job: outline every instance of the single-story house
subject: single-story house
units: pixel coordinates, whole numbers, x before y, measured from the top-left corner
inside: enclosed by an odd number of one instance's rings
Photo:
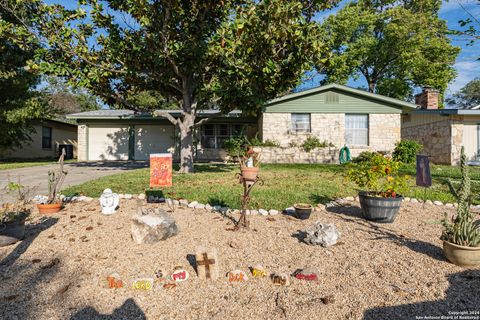
[[[422,153],[429,155],[432,162],[438,164],[459,164],[461,147],[464,146],[466,155],[469,161],[476,161],[480,160],[480,110],[476,109],[439,109],[439,92],[431,88],[424,88],[422,93],[416,95],[416,102],[421,108],[402,114],[402,138],[415,140],[423,145],[423,149]]]
[[[275,140],[281,145],[283,152],[287,152],[304,141],[308,136],[314,136],[335,146],[332,152],[338,154],[338,149],[348,144],[354,156],[364,150],[392,151],[395,145],[401,138],[401,115],[415,109],[416,105],[403,101],[336,84],[332,84],[288,95],[267,102],[258,117],[246,117],[236,110],[223,116],[214,110],[205,110],[198,113],[197,120],[209,117],[209,121],[197,128],[195,152],[196,160],[218,160],[226,156],[221,146],[224,140],[241,132],[250,137],[257,135],[264,140]],[[78,122],[78,159],[87,161],[108,160],[147,160],[150,153],[173,152],[178,149],[178,131],[167,119],[126,110],[100,110],[73,114],[67,117]],[[311,159],[306,156],[299,158],[299,162],[325,162],[325,159]],[[170,114],[175,117],[181,116],[180,110],[170,110]],[[263,159],[266,162],[282,162],[268,157]],[[294,153],[302,152],[299,148],[295,148]]]
[[[30,135],[31,141],[28,141],[21,143],[13,149],[4,149],[0,150],[0,159],[37,159],[57,158],[61,152],[61,148],[65,148],[71,159],[77,156],[77,125],[58,119],[45,119],[47,120],[37,121],[33,123],[34,132]]]

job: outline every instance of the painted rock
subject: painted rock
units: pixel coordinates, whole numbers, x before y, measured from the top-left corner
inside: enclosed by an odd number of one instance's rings
[[[257,277],[259,278],[268,276],[268,272],[260,265],[257,265],[251,268],[252,275],[253,277]]]
[[[279,274],[272,274],[270,277],[272,281],[275,285],[282,285],[287,286],[290,284],[289,277],[287,274],[281,273]]]
[[[244,282],[248,280],[248,276],[247,275],[244,271],[240,270],[233,270],[235,271],[231,271],[227,274],[228,276],[228,281],[231,283]]]
[[[292,275],[297,279],[301,280],[314,281],[318,281],[318,274],[315,270],[307,268],[305,269],[299,270]]]
[[[135,290],[142,290],[147,291],[153,289],[154,283],[154,279],[152,278],[137,278],[139,279],[135,279],[132,284],[132,288]]]
[[[117,273],[113,273],[108,276],[107,275],[108,288],[113,289],[118,289],[123,287],[123,283],[120,277]]]
[[[196,261],[198,277],[201,279],[210,279],[214,280],[218,279],[219,275],[219,264],[217,252],[215,248],[208,249],[201,247],[197,247],[195,257]]]
[[[170,276],[171,280],[175,281],[176,282],[182,282],[188,280],[189,276],[189,272],[183,269],[175,269]]]

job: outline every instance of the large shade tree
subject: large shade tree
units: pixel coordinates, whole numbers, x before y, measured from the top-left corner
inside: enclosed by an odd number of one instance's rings
[[[40,77],[29,71],[27,66],[27,62],[34,57],[34,51],[36,47],[36,42],[24,42],[22,37],[18,37],[16,41],[12,41],[12,31],[21,27],[18,19],[7,10],[0,8],[0,125],[0,150],[4,150],[19,146],[23,142],[30,139],[30,134],[33,132],[32,121],[47,116],[48,106],[45,102],[40,93],[34,90],[36,86],[40,81]],[[22,9],[18,8],[19,13]]]
[[[36,14],[32,21],[36,26],[29,29],[32,39],[43,44],[30,67],[39,71],[64,77],[73,85],[85,87],[109,104],[139,110],[139,106],[132,103],[131,96],[143,92],[155,92],[170,103],[175,103],[182,111],[181,118],[174,118],[165,111],[157,110],[155,114],[166,118],[179,128],[181,139],[180,157],[181,161],[181,172],[193,172],[193,154],[194,128],[200,124],[196,119],[197,111],[214,106],[225,112],[237,108],[249,114],[255,114],[265,101],[296,86],[303,73],[310,68],[314,56],[318,56],[325,47],[318,36],[319,27],[312,19],[315,13],[334,4],[332,0],[159,0],[145,1],[123,0],[80,0],[77,10],[68,10],[60,5],[47,5],[40,1],[9,0],[3,3],[21,2]]]
[[[450,98],[447,99],[447,103],[452,107],[460,109],[470,109],[475,107],[480,106],[480,78],[473,79],[469,82],[457,92],[453,94]]]
[[[361,78],[366,82],[368,91],[402,99],[410,99],[418,86],[432,86],[443,93],[456,74],[453,67],[459,48],[452,46],[445,21],[437,17],[442,0],[358,0],[348,4],[336,14],[328,17],[322,25],[331,47],[331,55],[327,60],[327,64],[321,64],[317,69],[325,76],[324,83],[338,82],[344,83],[351,79]]]

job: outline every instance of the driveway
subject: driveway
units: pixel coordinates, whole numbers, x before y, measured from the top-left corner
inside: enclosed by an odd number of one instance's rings
[[[63,184],[62,188],[78,184],[105,176],[148,167],[148,162],[132,162],[116,161],[114,162],[85,162],[69,163],[64,165],[65,169],[68,173]],[[7,184],[9,180],[13,182],[20,182],[23,186],[38,187],[33,195],[44,194],[48,194],[48,170],[58,170],[58,164],[48,165],[22,168],[6,170],[0,170],[0,202],[6,198],[4,188]]]

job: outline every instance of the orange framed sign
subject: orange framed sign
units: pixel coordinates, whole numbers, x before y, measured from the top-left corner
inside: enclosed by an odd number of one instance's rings
[[[150,154],[150,188],[157,187],[163,187],[172,186],[172,154],[168,153],[161,153],[157,154]]]

